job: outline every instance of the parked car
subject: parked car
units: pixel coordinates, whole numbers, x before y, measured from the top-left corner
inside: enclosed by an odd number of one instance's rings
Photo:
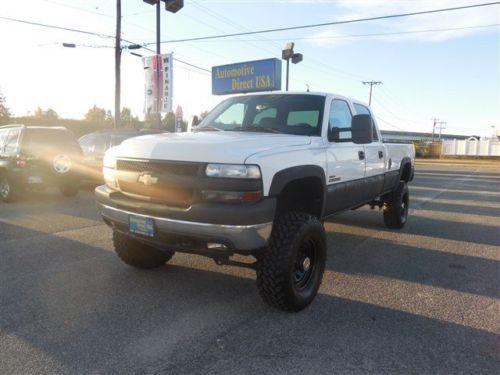
[[[0,126],[0,198],[7,203],[15,200],[28,190],[43,190],[46,186],[56,185],[64,196],[73,196],[77,194],[79,188],[80,176],[78,171],[82,158],[82,152],[75,136],[64,127],[49,127],[16,125]]]
[[[111,147],[119,145],[125,140],[130,138],[148,134],[160,133],[162,130],[152,129],[107,129],[88,134],[81,137],[78,141],[84,154],[83,167],[83,174],[86,180],[97,181],[103,181],[102,170],[104,153]]]
[[[112,228],[115,251],[124,262],[137,268],[151,268],[163,265],[177,252],[195,253],[213,258],[217,263],[256,269],[258,290],[264,301],[277,308],[290,311],[300,311],[312,302],[321,284],[327,253],[327,244],[323,221],[334,214],[366,205],[382,208],[384,224],[389,228],[400,229],[407,223],[409,200],[408,183],[414,178],[414,145],[383,143],[376,121],[367,105],[336,94],[312,93],[271,93],[237,96],[227,99],[213,109],[192,133],[182,133],[153,135],[128,140],[107,152],[104,158],[105,185],[95,188],[98,207],[105,222]],[[230,258],[234,253],[256,258],[254,262],[242,262]]]

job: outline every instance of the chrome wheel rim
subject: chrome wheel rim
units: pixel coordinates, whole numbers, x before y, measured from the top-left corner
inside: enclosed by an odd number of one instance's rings
[[[2,198],[7,198],[10,192],[10,186],[6,178],[2,178],[0,181],[0,194]]]

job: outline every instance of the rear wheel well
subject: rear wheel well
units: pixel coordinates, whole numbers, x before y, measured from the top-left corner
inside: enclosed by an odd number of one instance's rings
[[[408,183],[411,177],[411,165],[410,163],[406,163],[402,168],[401,174],[400,176],[400,180],[402,180]]]
[[[323,206],[324,193],[321,179],[317,177],[305,177],[290,182],[286,185],[278,196],[277,207],[277,214],[281,214],[293,211],[298,211],[310,214],[318,218],[321,218]]]

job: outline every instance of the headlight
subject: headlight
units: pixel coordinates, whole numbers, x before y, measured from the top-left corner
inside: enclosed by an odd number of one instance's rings
[[[116,179],[116,169],[109,168],[107,167],[103,167],[103,176],[105,184],[110,188],[114,189],[118,189],[118,185]]]
[[[110,188],[114,189],[118,189],[118,185],[116,179],[116,158],[114,154],[110,148],[105,154],[103,161],[103,177],[106,185]]]
[[[104,158],[103,159],[103,166],[109,168],[116,169],[116,157],[112,151],[111,153],[109,149],[105,154]]]
[[[260,169],[257,165],[242,165],[220,164],[208,164],[206,168],[206,176],[211,177],[234,178],[238,178],[257,179],[261,178],[261,174]]]

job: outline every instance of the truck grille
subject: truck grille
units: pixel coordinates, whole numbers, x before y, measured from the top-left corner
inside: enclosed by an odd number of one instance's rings
[[[190,206],[194,201],[196,194],[196,189],[198,174],[203,164],[193,163],[185,163],[164,161],[130,160],[119,159],[117,162],[117,173],[118,183],[121,191],[126,194],[130,194],[140,198],[172,206],[186,208]]]
[[[197,176],[200,166],[197,164],[180,163],[157,161],[147,161],[125,160],[117,160],[117,170],[121,171],[138,172],[138,173],[147,172],[161,174],[168,174],[188,176]]]

